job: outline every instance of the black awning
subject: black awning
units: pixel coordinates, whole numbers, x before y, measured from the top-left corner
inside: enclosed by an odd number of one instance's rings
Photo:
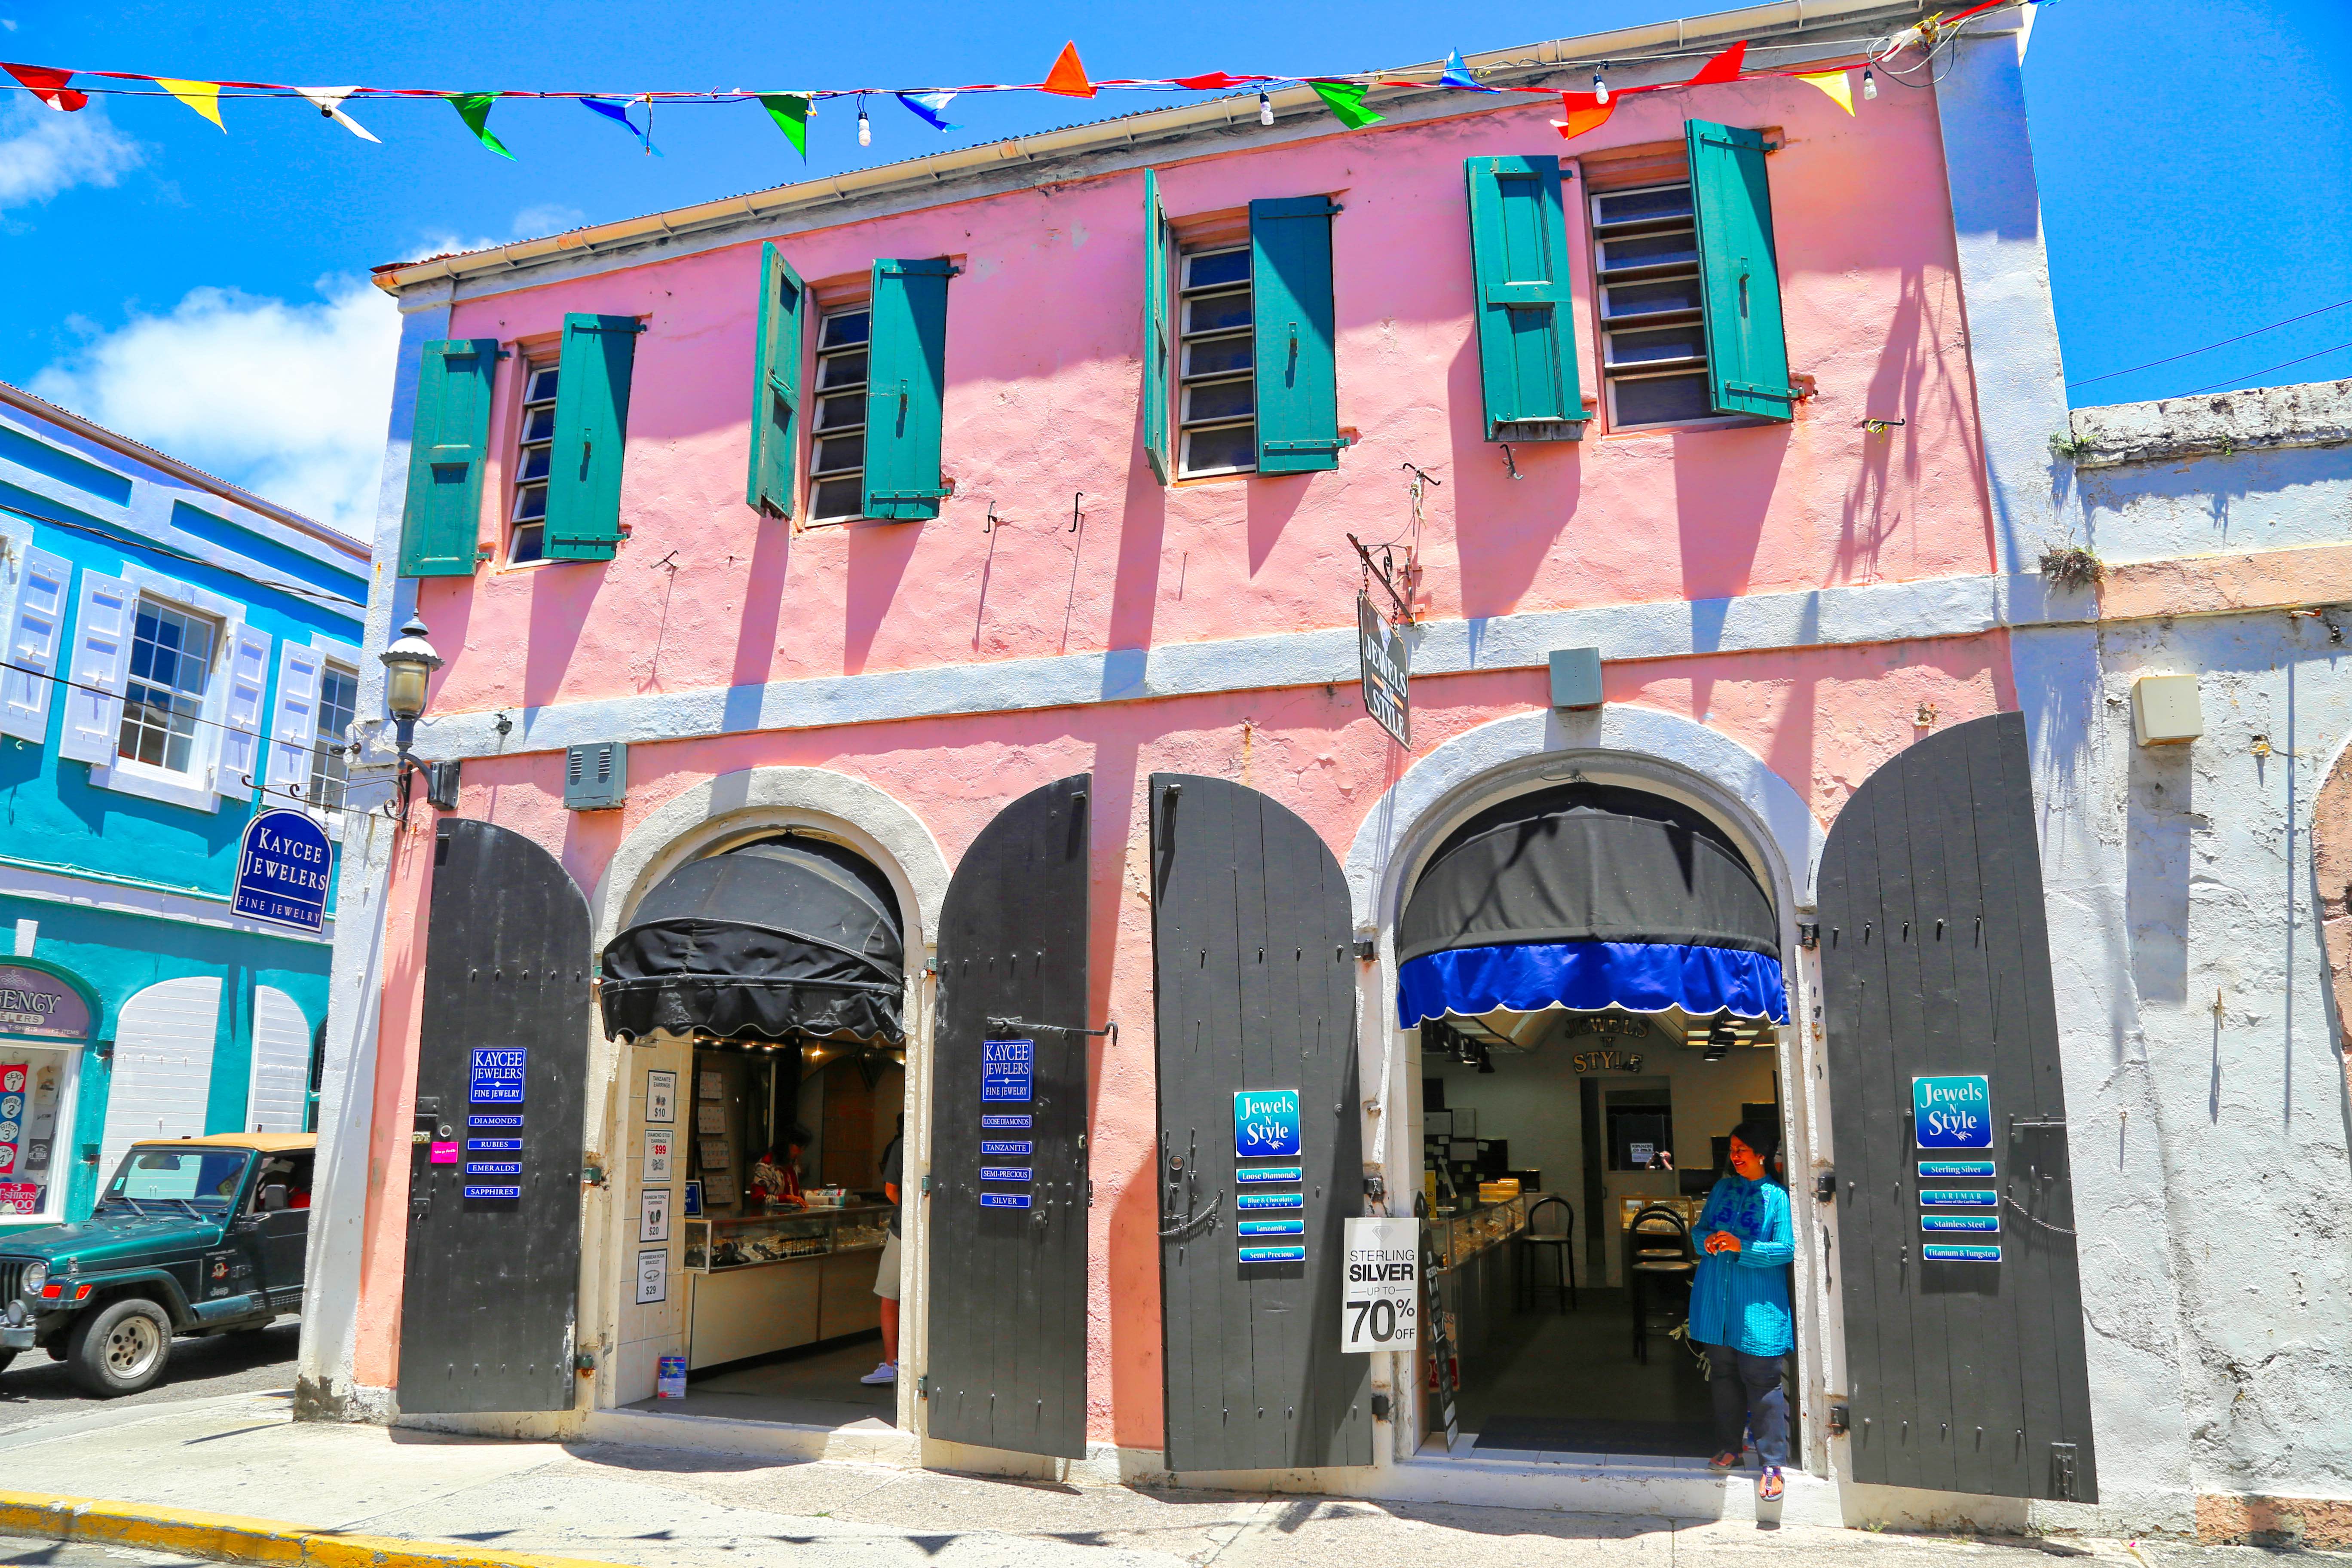
[[[854,853],[824,840],[796,837],[757,843],[680,867],[646,896],[630,924],[603,950],[600,994],[607,1037],[634,1038],[659,1029],[781,1043],[798,1038],[841,1039],[873,1045],[902,1045],[903,942],[899,910],[887,879]]]
[[[1514,798],[1471,819],[1446,839],[1423,870],[1398,926],[1399,963],[1433,952],[1517,943],[1622,942],[1721,948],[1778,955],[1780,942],[1770,901],[1741,854],[1721,829],[1700,813],[1648,792],[1606,785],[1571,784]]]

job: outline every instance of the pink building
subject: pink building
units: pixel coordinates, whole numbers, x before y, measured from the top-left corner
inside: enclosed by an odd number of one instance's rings
[[[1839,72],[1852,107],[1791,73],[1624,97],[1604,126],[1563,142],[1555,99],[1384,90],[1379,126],[1345,132],[1303,89],[1164,110],[381,272],[406,317],[371,646],[415,616],[442,658],[416,730],[405,826],[356,821],[346,839],[321,1205],[302,1395],[312,1413],[973,1468],[1679,1514],[2088,1521],[2101,1500],[2068,1187],[2033,1140],[2064,1125],[2025,746],[2008,643],[2018,536],[1983,412],[2017,383],[2055,384],[2010,12],[1948,48],[1940,85],[1863,89],[1864,41],[1912,25],[1916,6],[1829,0],[1499,52],[1471,63],[1506,84],[1675,83],[1742,37],[1750,72]],[[1784,1500],[1711,1474],[1710,1389],[1678,1327],[1721,1282],[1691,1231],[1739,1128],[1782,1191],[1782,1297],[1784,1406],[1793,1419]],[[1409,743],[1374,721],[1370,647],[1409,660]],[[1403,1242],[1349,1222],[1431,1211]],[[859,1381],[895,1347],[896,1384]]]

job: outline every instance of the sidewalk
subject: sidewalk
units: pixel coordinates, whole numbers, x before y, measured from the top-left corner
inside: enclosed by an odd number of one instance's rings
[[[476,1440],[375,1427],[291,1423],[284,1395],[232,1395],[119,1413],[98,1412],[0,1435],[0,1488],[278,1520],[307,1529],[456,1542],[482,1551],[698,1568],[791,1563],[793,1568],[1741,1568],[1842,1561],[1880,1568],[2028,1564],[2055,1556],[2127,1568],[2259,1568],[2275,1555],[2256,1551],[2098,1542],[1969,1541],[1820,1529],[1580,1516],[1452,1506],[1046,1485],[835,1462],[784,1463],[669,1450]]]

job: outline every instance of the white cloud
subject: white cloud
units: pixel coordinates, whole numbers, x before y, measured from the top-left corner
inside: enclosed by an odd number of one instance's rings
[[[194,289],[168,315],[139,316],[39,373],[31,390],[89,418],[362,540],[372,538],[399,331],[398,313],[390,300],[365,281],[322,281],[319,302],[295,303],[210,287]]]
[[[138,145],[111,126],[100,102],[73,113],[62,113],[40,104],[28,93],[7,95],[9,101],[0,111],[0,209],[41,202],[76,184],[113,186],[121,174],[141,162]]]
[[[518,238],[533,238],[552,236],[582,226],[585,220],[585,214],[580,209],[557,204],[544,204],[523,208],[515,215],[512,230]]]

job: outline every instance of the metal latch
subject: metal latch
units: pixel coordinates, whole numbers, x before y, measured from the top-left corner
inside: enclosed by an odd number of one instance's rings
[[[2052,1497],[2055,1500],[2078,1501],[2076,1473],[2076,1444],[2053,1442],[2050,1445],[2052,1464],[2051,1476]]]

